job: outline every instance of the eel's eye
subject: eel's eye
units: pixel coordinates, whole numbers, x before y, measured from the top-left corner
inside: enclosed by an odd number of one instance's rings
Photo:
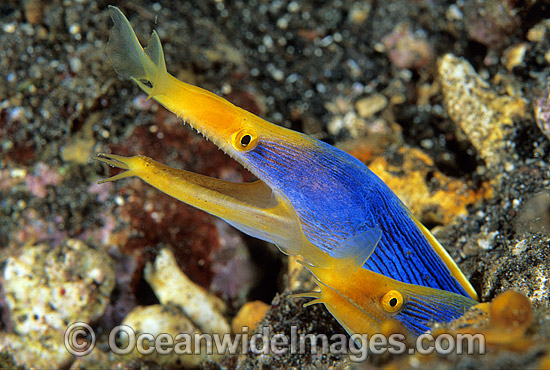
[[[256,131],[250,128],[244,128],[232,135],[231,139],[231,143],[234,148],[239,151],[248,151],[252,149],[256,146],[258,138]]]
[[[381,301],[383,307],[386,312],[393,313],[399,311],[402,307],[404,301],[403,297],[401,293],[395,290],[389,290],[383,297]]]

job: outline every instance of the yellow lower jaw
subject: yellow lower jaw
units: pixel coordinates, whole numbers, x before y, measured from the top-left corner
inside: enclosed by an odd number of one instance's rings
[[[271,189],[261,181],[257,181],[250,183],[236,183],[217,179],[182,170],[175,169],[164,165],[144,156],[125,157],[112,154],[99,154],[93,159],[127,171],[104,180],[99,183],[117,180],[128,177],[135,176],[167,194],[179,200],[223,219],[237,228],[251,235],[267,241],[274,242],[284,253],[294,255],[301,254],[313,258],[314,254],[321,253],[318,249],[308,243],[302,231],[298,217],[288,200],[281,194]]]

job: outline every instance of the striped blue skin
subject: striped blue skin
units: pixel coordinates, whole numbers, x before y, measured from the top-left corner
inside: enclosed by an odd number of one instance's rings
[[[466,310],[477,303],[476,301],[459,295],[451,294],[443,294],[440,292],[437,294],[417,294],[412,290],[402,291],[406,301],[401,310],[393,316],[398,320],[412,333],[417,336],[430,330],[429,323],[440,322],[449,322],[462,316]]]
[[[382,237],[374,252],[365,264],[366,268],[399,281],[448,291],[467,296],[467,292],[453,276],[410,216],[409,211],[385,183],[357,159],[330,145],[301,134],[297,145],[292,141],[279,138],[275,141],[260,137],[258,145],[248,152],[239,153],[240,160],[246,163],[247,167],[273,189],[279,189],[290,201],[301,220],[304,233],[312,243],[330,255],[347,239],[370,228],[377,227],[382,230]]]

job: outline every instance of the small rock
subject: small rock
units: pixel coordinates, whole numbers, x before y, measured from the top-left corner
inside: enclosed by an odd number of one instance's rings
[[[499,235],[499,231],[493,231],[486,234],[485,237],[480,237],[477,241],[478,246],[482,249],[485,250],[489,250],[493,248],[495,238]]]
[[[470,39],[474,40],[490,48],[499,48],[505,43],[508,37],[520,29],[520,19],[514,6],[517,2],[494,0],[465,0],[465,17],[464,22],[466,30]]]
[[[241,333],[244,328],[248,328],[252,330],[256,330],[260,322],[264,317],[266,313],[270,306],[262,301],[252,301],[247,303],[243,305],[232,322],[232,330],[234,334]]]
[[[412,32],[408,26],[404,23],[396,26],[394,30],[383,38],[382,42],[388,54],[389,59],[397,68],[420,69],[428,65],[433,62],[435,53],[432,47],[424,36]]]
[[[147,333],[152,336],[161,343],[161,333],[165,338],[162,346],[155,346],[155,342],[149,344],[154,346],[156,350],[151,353],[141,353],[135,348],[131,356],[139,357],[147,361],[153,361],[157,366],[193,368],[199,367],[200,362],[210,359],[211,361],[213,356],[208,356],[206,348],[202,348],[200,352],[195,351],[195,337],[201,334],[199,330],[192,323],[179,306],[170,305],[166,306],[162,305],[154,305],[150,306],[140,306],[136,307],[127,315],[122,324],[128,326],[128,330],[133,330],[136,336]],[[128,336],[122,332],[119,338],[120,344],[120,348],[127,348],[128,344]]]
[[[511,152],[507,149],[507,139],[513,131],[513,119],[526,115],[527,102],[523,98],[501,95],[497,95],[491,88],[489,84],[478,75],[467,61],[451,54],[447,54],[439,60],[438,65],[439,77],[441,81],[443,94],[449,116],[464,132],[472,144],[487,164],[488,168],[493,168],[504,163]]]
[[[61,156],[64,161],[73,161],[76,163],[83,164],[87,163],[87,162],[92,155],[93,149],[95,145],[95,140],[83,139],[78,138],[73,141],[67,144],[61,151]]]
[[[27,0],[23,2],[24,4],[25,17],[28,22],[33,25],[39,24],[43,21],[44,11],[44,6],[46,2],[39,0]]]
[[[185,313],[202,332],[211,334],[215,333],[220,334],[230,333],[230,326],[221,313],[226,311],[226,307],[223,301],[216,297],[211,295],[201,287],[191,281],[179,268],[172,252],[168,249],[162,249],[153,264],[148,263],[145,269],[145,278],[151,286],[160,302],[165,305],[170,303],[178,305],[182,308]]]
[[[356,25],[360,25],[364,23],[367,19],[370,13],[372,7],[371,2],[367,1],[361,1],[359,2],[354,2],[350,9],[348,17],[351,22]]]
[[[67,324],[77,321],[90,322],[100,317],[109,301],[110,294],[114,286],[114,272],[108,256],[87,246],[79,240],[70,240],[62,245],[52,248],[44,244],[29,246],[22,249],[18,255],[12,255],[7,259],[4,271],[4,290],[15,333],[35,336],[50,329],[65,331]],[[102,277],[101,282],[95,281],[98,275]]]
[[[357,111],[360,117],[367,119],[377,113],[381,111],[386,107],[388,103],[388,99],[384,95],[380,94],[374,94],[372,96],[358,100],[355,105]]]
[[[35,366],[39,368],[64,367],[72,357],[63,344],[64,333],[68,325],[77,322],[90,323],[99,318],[104,312],[115,284],[114,271],[109,258],[106,254],[90,248],[78,240],[68,240],[63,244],[51,249],[47,244],[25,246],[15,254],[8,257],[4,271],[4,292],[14,333],[0,333],[0,352],[8,351],[18,365],[28,367]]]
[[[533,320],[533,314],[530,302],[524,295],[514,291],[505,291],[496,297],[491,304],[490,309],[490,313],[491,323],[505,331],[515,331],[519,329],[519,331],[524,332],[531,324]]]
[[[514,256],[518,256],[522,254],[527,248],[527,244],[526,240],[522,240],[515,244],[515,245],[513,248],[512,253]]]
[[[547,20],[544,21],[539,23],[534,26],[528,31],[526,36],[527,38],[530,42],[540,42],[544,40],[546,34],[547,26]]]
[[[514,67],[522,66],[524,64],[524,60],[525,54],[528,48],[527,43],[521,43],[508,48],[504,53],[505,65],[508,71],[512,71]]]

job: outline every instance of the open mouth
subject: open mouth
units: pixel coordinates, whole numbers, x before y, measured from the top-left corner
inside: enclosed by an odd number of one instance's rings
[[[143,156],[126,157],[114,154],[98,153],[93,159],[109,165],[109,166],[126,170],[118,174],[103,180],[99,181],[100,184],[128,177],[136,176],[141,178],[148,182],[146,179],[151,179],[156,175],[152,172],[156,170],[157,176],[161,176],[160,174],[176,176],[173,180],[183,185],[183,181],[187,181],[189,186],[201,189],[203,193],[211,193],[216,194],[221,198],[226,198],[231,201],[244,204],[261,209],[267,209],[273,207],[273,194],[272,189],[259,179],[252,182],[235,182],[223,180],[195,173],[188,171],[175,169],[161,164],[147,157]]]
[[[181,201],[213,215],[221,218],[231,225],[249,235],[276,244],[284,253],[294,255],[302,251],[305,239],[298,216],[288,199],[280,192],[274,191],[262,181],[240,183],[223,180],[167,166],[141,155],[130,157],[126,157],[114,154],[99,153],[94,159],[114,167],[126,170],[118,174],[99,182],[102,183],[134,176],[139,178],[163,192]]]

